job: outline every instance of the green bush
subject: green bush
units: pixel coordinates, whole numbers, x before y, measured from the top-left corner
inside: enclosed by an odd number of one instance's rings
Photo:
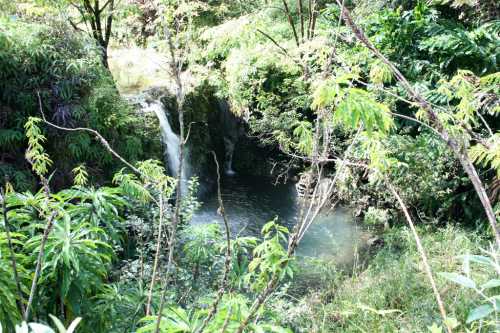
[[[35,23],[26,23],[20,19],[0,18],[0,104],[0,140],[1,144],[0,157],[5,163],[0,169],[0,176],[7,175],[17,188],[21,190],[32,187],[33,181],[26,171],[29,167],[24,159],[24,151],[26,147],[23,126],[29,116],[41,116],[37,94],[40,94],[43,110],[48,120],[63,127],[88,127],[99,131],[120,154],[133,161],[145,156],[149,157],[160,154],[159,142],[147,136],[144,130],[144,121],[134,114],[134,110],[120,97],[109,72],[100,64],[98,51],[93,41],[82,34],[76,34],[70,26],[57,21],[50,21],[43,25]],[[77,164],[86,163],[93,182],[98,182],[110,177],[118,165],[112,157],[93,136],[85,132],[65,132],[45,126],[47,141],[46,148],[57,166],[57,180],[54,185],[60,187],[71,183],[70,170]]]
[[[318,262],[316,268],[309,267],[307,273],[297,272],[297,278],[304,274],[315,279],[310,281],[301,281],[301,284],[317,285],[317,281],[323,281],[319,288],[313,288],[308,295],[288,304],[279,304],[283,325],[289,325],[299,332],[391,332],[395,331],[416,332],[428,332],[427,328],[435,323],[442,323],[434,296],[425,273],[410,230],[406,228],[394,228],[385,235],[383,247],[364,265],[355,265],[352,271],[340,271],[333,265],[329,267],[323,262]],[[462,229],[448,227],[438,230],[423,227],[419,230],[435,276],[449,316],[457,319],[461,324],[460,328],[471,327],[466,321],[468,312],[483,301],[480,296],[471,291],[452,284],[443,278],[437,278],[439,272],[461,270],[462,260],[457,256],[470,253],[485,243],[478,235]],[[489,276],[495,276],[495,272],[487,272],[481,280],[487,280]],[[311,274],[311,270],[316,271],[316,275]]]

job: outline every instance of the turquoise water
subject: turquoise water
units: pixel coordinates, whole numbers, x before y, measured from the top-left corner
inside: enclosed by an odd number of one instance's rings
[[[271,179],[235,175],[226,177],[221,181],[222,198],[231,229],[232,235],[259,236],[263,225],[267,222],[277,217],[279,223],[287,227],[291,230],[296,223],[299,204],[294,184],[282,184],[274,185]],[[361,234],[349,210],[339,207],[334,210],[320,214],[302,240],[297,251],[297,255],[321,258],[337,258],[342,261],[352,256]],[[209,223],[213,222],[222,223],[222,217],[217,214],[218,204],[216,193],[214,190],[200,198],[202,205],[198,212],[194,215],[192,223]]]

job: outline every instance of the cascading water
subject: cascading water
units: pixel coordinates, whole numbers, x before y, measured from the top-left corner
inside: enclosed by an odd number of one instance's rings
[[[225,154],[224,167],[225,173],[228,175],[234,175],[235,173],[236,172],[232,169],[233,153],[234,155],[235,144],[232,138],[230,138],[224,137]]]
[[[224,132],[223,137],[224,147],[225,151],[224,164],[224,170],[227,175],[234,175],[235,173],[232,166],[233,162],[233,157],[236,144],[240,135],[240,126],[237,117],[230,111],[230,107],[226,100],[218,100],[219,107],[220,121],[222,124]]]
[[[180,139],[173,131],[167,118],[163,104],[159,101],[154,101],[145,105],[145,111],[150,111],[155,113],[159,121],[162,142],[165,147],[165,154],[169,170],[172,176],[176,177],[178,174],[180,162]],[[186,152],[183,159],[182,178],[181,182],[184,184],[189,177],[190,169]]]

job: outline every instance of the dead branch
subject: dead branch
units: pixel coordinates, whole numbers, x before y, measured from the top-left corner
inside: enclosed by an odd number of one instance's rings
[[[94,135],[109,152],[115,157],[137,174],[143,176],[143,173],[127,161],[114,150],[103,136],[99,133],[93,129],[80,127],[74,128],[68,128],[56,125],[57,124],[52,123],[47,120],[43,111],[42,103],[39,91],[37,91],[38,100],[40,113],[41,113],[43,121],[48,125],[54,128],[65,131],[83,131],[88,132]]]
[[[211,305],[209,312],[200,327],[196,332],[198,333],[202,333],[210,321],[214,316],[218,310],[218,306],[222,298],[225,293],[227,288],[232,257],[231,250],[231,242],[230,229],[228,219],[224,208],[221,191],[220,178],[220,169],[216,154],[212,151],[213,158],[216,165],[217,175],[217,184],[218,188],[217,191],[219,206],[219,211],[223,218],[225,230],[226,240],[226,250],[224,267],[223,278],[222,276],[220,287],[218,291],[215,299]]]
[[[161,318],[165,302],[167,287],[170,280],[170,273],[172,269],[173,261],[173,254],[175,247],[178,226],[180,218],[180,213],[182,194],[182,184],[184,156],[185,135],[184,130],[184,97],[183,84],[181,78],[181,68],[177,61],[176,54],[177,49],[174,45],[170,31],[168,27],[165,27],[165,33],[170,55],[170,63],[171,73],[175,80],[176,84],[176,99],[178,108],[180,133],[179,134],[179,164],[177,176],[177,182],[175,206],[175,210],[171,227],[170,235],[168,243],[168,255],[167,266],[165,274],[165,279],[161,296],[160,305],[156,322],[155,333],[159,333],[160,329]],[[180,22],[177,22],[177,26],[176,30],[179,31],[180,27]],[[187,53],[187,48],[182,51]]]
[[[286,0],[282,0],[285,12],[286,13],[289,24],[291,26],[294,37],[295,42],[297,47],[301,46],[300,45],[300,42],[298,37],[294,22],[289,9],[288,4]]]

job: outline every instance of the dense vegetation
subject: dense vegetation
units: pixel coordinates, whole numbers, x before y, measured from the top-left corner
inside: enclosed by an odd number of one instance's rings
[[[500,7],[496,1],[387,1],[215,0],[193,1],[154,0],[128,1],[0,1],[0,332],[74,332],[492,332],[500,330],[500,234],[496,226],[500,212]],[[230,235],[231,216],[226,214],[220,190],[227,138],[215,110],[218,101],[226,102],[246,138],[235,163],[238,173],[270,172],[274,180],[299,179],[305,189],[295,227],[288,230],[278,218],[266,223],[259,237]],[[356,248],[356,255],[349,261],[295,256],[298,245],[319,214],[338,205],[349,207],[370,240]],[[165,166],[158,124],[130,94],[159,91],[179,140],[178,171]],[[198,189],[211,186],[218,192],[219,211],[224,223],[190,223],[199,206]],[[190,181],[182,164],[194,163]]]

